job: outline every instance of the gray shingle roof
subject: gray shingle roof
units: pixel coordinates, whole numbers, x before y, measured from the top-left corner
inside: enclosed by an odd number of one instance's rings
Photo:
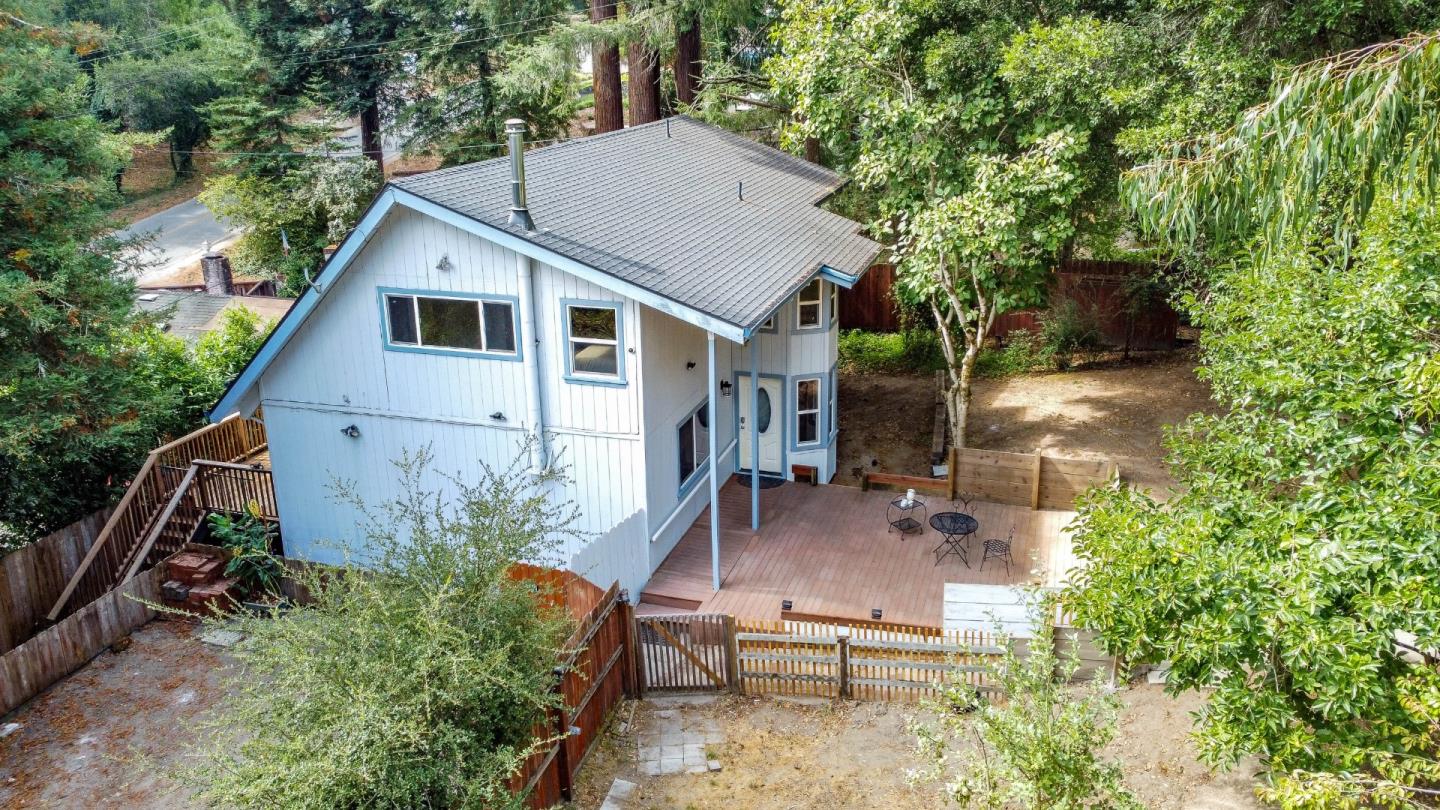
[[[221,295],[210,295],[200,291],[137,290],[135,305],[137,310],[160,317],[162,328],[192,344],[205,334],[222,326],[222,313],[227,309],[241,307],[251,310],[267,321],[276,321],[288,310],[294,299],[269,297]]]
[[[664,121],[530,150],[525,153],[529,208],[537,229],[533,234],[507,224],[510,202],[509,157],[430,172],[394,181],[397,187],[485,224],[507,230],[538,245],[741,328],[754,328],[824,265],[849,275],[863,274],[881,247],[858,233],[858,224],[816,206],[844,182],[840,175],[734,133],[681,116]],[[744,200],[736,193],[743,182]]]

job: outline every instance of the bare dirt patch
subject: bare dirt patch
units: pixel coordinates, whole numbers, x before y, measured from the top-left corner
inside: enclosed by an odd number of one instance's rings
[[[635,712],[626,735],[617,734],[615,722],[586,762],[576,787],[576,808],[598,808],[615,777],[637,783],[638,790],[629,807],[650,809],[693,808],[790,810],[794,808],[934,808],[946,805],[940,785],[908,783],[907,774],[919,764],[907,725],[922,709],[904,704],[829,702],[797,703],[771,698],[740,698],[725,696],[703,704],[664,698],[621,706],[618,721]],[[1249,810],[1260,807],[1253,797],[1251,770],[1215,775],[1199,763],[1187,735],[1191,725],[1188,713],[1199,706],[1200,695],[1171,700],[1157,687],[1140,686],[1123,692],[1120,736],[1106,753],[1122,760],[1128,785],[1147,807],[1162,809]],[[717,719],[726,741],[706,748],[721,764],[721,772],[646,777],[637,766],[635,737],[655,724],[655,712],[662,709]]]
[[[20,724],[20,729],[0,740],[0,808],[110,807],[193,807],[186,790],[166,775],[182,762],[194,737],[189,725],[222,695],[228,660],[200,641],[192,625],[155,620],[133,633],[131,647],[119,653],[109,651],[0,721]]]
[[[1117,461],[1126,481],[1161,495],[1174,483],[1164,465],[1164,427],[1182,422],[1191,414],[1214,409],[1208,386],[1196,377],[1194,352],[1186,351],[1159,355],[1145,360],[1062,372],[1021,375],[976,381],[970,423],[971,447],[1025,453],[1041,450],[1063,457]],[[858,471],[871,470],[913,475],[930,475],[929,452],[935,400],[934,377],[915,375],[841,375],[839,397],[841,431],[836,483],[858,484]]]

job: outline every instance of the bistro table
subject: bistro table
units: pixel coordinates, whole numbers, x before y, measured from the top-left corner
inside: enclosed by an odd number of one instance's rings
[[[887,520],[890,529],[895,529],[902,535],[918,531],[923,531],[926,512],[926,504],[920,499],[907,496],[901,496],[892,500],[887,507]],[[920,519],[916,519],[917,512]]]
[[[942,542],[931,552],[937,554],[936,565],[948,555],[953,554],[961,559],[962,563],[969,567],[967,550],[965,543],[979,528],[978,521],[973,516],[958,512],[939,512],[929,518],[930,526],[942,535]]]

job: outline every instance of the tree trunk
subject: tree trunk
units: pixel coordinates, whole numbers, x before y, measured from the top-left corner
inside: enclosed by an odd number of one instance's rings
[[[599,134],[618,130],[624,127],[621,89],[618,46],[611,44],[598,44],[592,47],[592,81],[594,108],[595,134]],[[590,0],[590,14],[592,22],[602,22],[613,19],[617,16],[616,0]]]
[[[979,354],[978,347],[968,344],[961,358],[958,377],[946,392],[947,408],[950,421],[950,429],[953,447],[962,448],[967,446],[968,438],[968,413],[972,396],[972,385],[974,368]]]
[[[628,47],[630,120],[631,127],[660,120],[660,65],[657,53],[643,42],[631,42]]]
[[[821,145],[818,138],[811,137],[807,137],[804,142],[804,157],[806,161],[818,164],[821,159]]]
[[[377,170],[383,178],[384,168],[384,161],[381,140],[381,125],[378,98],[378,94],[372,89],[364,100],[366,104],[359,115],[361,133],[360,142],[362,154],[375,162]]]
[[[673,68],[677,98],[682,104],[689,105],[693,104],[698,91],[701,72],[701,31],[699,13],[692,13],[689,18],[677,23],[676,50]]]

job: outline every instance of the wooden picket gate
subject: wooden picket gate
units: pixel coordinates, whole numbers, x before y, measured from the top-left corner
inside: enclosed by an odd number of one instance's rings
[[[646,692],[680,691],[684,692],[736,690],[738,686],[735,670],[734,641],[734,618],[721,614],[637,615],[634,637],[637,648],[635,654],[642,690]]]
[[[639,681],[644,692],[709,692],[726,690],[739,694],[776,694],[891,701],[913,701],[941,695],[944,685],[965,683],[981,693],[996,691],[986,678],[986,660],[1003,652],[991,634],[974,630],[955,631],[880,623],[843,623],[787,620],[775,621],[737,618],[720,613],[636,616],[634,634]]]
[[[751,620],[736,620],[736,641],[740,690],[747,694],[769,693],[889,701],[911,701],[940,696],[946,684],[964,684],[983,694],[997,691],[986,679],[986,659],[1002,652],[996,640],[987,633],[972,630],[946,631],[935,628],[881,624]]]

